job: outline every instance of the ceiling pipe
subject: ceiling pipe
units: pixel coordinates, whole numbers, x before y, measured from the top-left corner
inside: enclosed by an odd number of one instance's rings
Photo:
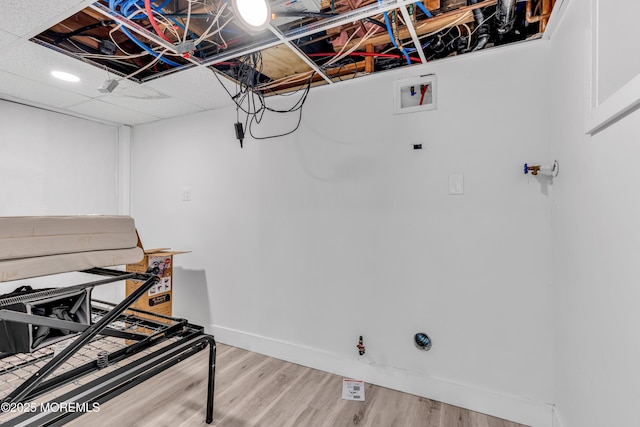
[[[489,28],[486,23],[484,15],[481,9],[478,8],[473,10],[474,19],[477,29],[477,41],[475,47],[472,48],[472,51],[475,51],[483,49],[487,43],[489,39]],[[468,0],[469,4],[473,6],[480,2],[477,0]]]
[[[516,10],[517,0],[499,0],[496,7],[496,24],[498,34],[503,34],[507,33],[512,30],[515,23],[516,15]]]

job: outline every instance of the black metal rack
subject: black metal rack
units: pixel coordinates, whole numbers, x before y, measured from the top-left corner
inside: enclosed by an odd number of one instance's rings
[[[208,378],[206,409],[206,423],[212,423],[215,374],[216,344],[213,336],[206,334],[203,327],[190,324],[187,320],[165,316],[130,308],[132,304],[159,281],[155,275],[131,273],[99,268],[84,271],[109,278],[67,287],[44,290],[0,299],[0,322],[64,329],[73,333],[67,338],[58,340],[28,353],[0,353],[0,425],[5,426],[60,426],[85,413],[76,408],[90,409],[94,403],[103,403],[174,365],[209,347]],[[64,297],[72,293],[125,279],[145,282],[117,305],[99,300],[91,300],[91,322],[85,324],[11,310],[17,303],[32,303],[47,298]],[[61,395],[55,395],[64,385],[71,390]]]

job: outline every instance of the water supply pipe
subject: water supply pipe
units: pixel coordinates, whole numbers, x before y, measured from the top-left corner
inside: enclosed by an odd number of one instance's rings
[[[516,15],[516,10],[517,0],[499,0],[496,7],[496,26],[498,34],[503,34],[507,33],[512,30],[515,23]]]
[[[557,177],[559,172],[559,163],[556,161],[554,161],[553,164],[547,165],[528,165],[526,162],[524,165],[524,175],[531,173],[531,175],[537,176],[539,174],[553,177]]]

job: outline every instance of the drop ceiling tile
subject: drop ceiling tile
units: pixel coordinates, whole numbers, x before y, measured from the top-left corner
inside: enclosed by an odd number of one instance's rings
[[[178,98],[197,105],[206,109],[214,109],[232,105],[232,102],[224,89],[223,89],[211,70],[204,67],[199,66],[150,81],[145,84],[173,97]]]
[[[33,35],[45,29],[52,24],[71,15],[77,11],[83,8],[85,4],[92,3],[85,0],[54,0],[36,1],[14,0],[2,0],[2,13],[0,13],[0,27],[13,34],[20,36]]]
[[[178,99],[170,97],[153,88],[133,83],[130,87],[122,87],[122,83],[111,93],[98,98],[102,101],[112,104],[147,113],[159,117],[166,118],[180,116],[201,111],[204,109],[197,105]]]
[[[34,103],[59,108],[64,108],[90,99],[84,96],[71,93],[59,88],[43,84],[9,73],[0,71],[0,94],[4,95],[8,95],[14,98],[23,100],[29,103]]]
[[[0,49],[5,46],[11,43],[16,41],[19,37],[15,35],[0,29]]]
[[[114,123],[128,125],[135,125],[159,120],[161,118],[111,104],[100,100],[92,100],[67,108],[67,110],[87,116],[94,117],[99,120],[112,122]]]
[[[90,97],[97,97],[102,94],[96,89],[107,79],[108,75],[104,70],[76,59],[31,42],[25,42],[17,46],[5,49],[0,54],[0,69],[48,85],[56,87],[78,94]],[[55,69],[76,74],[81,78],[81,82],[73,83],[61,81],[51,76],[50,72]]]

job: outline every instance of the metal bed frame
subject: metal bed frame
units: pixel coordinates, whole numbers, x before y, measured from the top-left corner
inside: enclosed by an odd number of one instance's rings
[[[214,337],[205,333],[203,327],[191,324],[186,320],[133,309],[131,305],[159,281],[158,277],[150,274],[131,273],[101,268],[94,268],[83,272],[103,276],[107,278],[77,285],[32,292],[22,295],[0,298],[0,319],[10,322],[67,330],[75,333],[65,340],[50,344],[29,353],[0,353],[0,426],[60,426],[88,412],[96,404],[101,404],[163,371],[209,347],[207,395],[206,400],[206,422],[211,423],[213,418],[216,348]],[[35,302],[48,298],[68,295],[72,293],[123,280],[136,280],[144,283],[118,304],[95,300],[91,300],[91,322],[85,324],[6,309],[13,304]]]

